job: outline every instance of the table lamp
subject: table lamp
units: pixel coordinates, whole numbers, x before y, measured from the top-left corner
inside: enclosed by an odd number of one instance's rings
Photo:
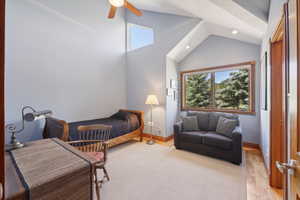
[[[30,106],[27,106],[23,107],[21,112],[22,114],[22,127],[18,130],[17,131],[17,126],[14,124],[8,124],[6,127],[9,133],[11,133],[11,142],[9,146],[8,144],[7,150],[11,150],[20,148],[24,147],[24,144],[18,141],[16,137],[16,134],[22,132],[25,128],[25,121],[29,122],[34,121],[41,118],[46,116],[52,114],[52,111],[48,110],[41,111],[37,111],[31,107]],[[25,110],[30,108],[31,112],[25,113]]]
[[[159,105],[158,99],[157,99],[156,95],[148,95],[147,99],[145,103],[147,105],[151,105],[151,115],[150,122],[151,132],[151,136],[150,140],[147,141],[147,144],[152,145],[156,142],[153,139],[153,134],[152,136],[153,132],[153,105]]]

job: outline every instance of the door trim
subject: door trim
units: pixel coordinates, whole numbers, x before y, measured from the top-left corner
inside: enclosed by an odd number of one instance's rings
[[[269,182],[270,186],[282,189],[287,189],[287,183],[286,176],[281,174],[275,166],[275,162],[278,161],[286,163],[287,161],[287,106],[287,101],[288,85],[288,77],[285,75],[288,73],[289,57],[289,50],[288,37],[289,33],[288,26],[288,4],[284,4],[283,14],[280,21],[277,26],[276,30],[273,35],[270,41],[271,75],[271,99],[270,122],[270,171]],[[275,127],[274,118],[275,111],[272,109],[273,101],[273,97],[274,85],[272,81],[274,78],[282,80],[281,84],[282,92],[281,96],[282,100],[281,104],[282,112],[278,111],[281,116],[278,116],[281,122],[282,126],[281,125],[282,132],[278,135],[274,136],[273,131]],[[274,74],[271,72],[275,69],[271,67],[274,65],[273,60],[273,49],[276,42],[282,42],[281,74],[279,75]],[[286,194],[283,195],[286,196]]]
[[[0,52],[0,83],[0,91],[1,95],[0,102],[0,130],[1,128],[0,135],[0,182],[2,182],[3,186],[3,198],[4,200],[5,188],[5,171],[4,173],[5,166],[4,161],[5,163],[4,146],[5,141],[4,114],[4,79],[5,61],[4,63],[5,55],[5,0],[1,0],[0,5],[0,19],[1,23],[0,28],[0,47],[1,45]]]
[[[288,118],[289,112],[288,103],[289,101],[288,96],[290,92],[290,69],[289,65],[290,61],[289,56],[290,56],[289,51],[290,46],[289,43],[289,8],[288,3],[284,3],[284,23],[283,27],[284,33],[283,43],[284,47],[283,62],[284,66],[283,67],[283,94],[285,94],[283,100],[283,139],[283,162],[288,163]],[[288,176],[289,175],[285,174],[283,175],[283,179],[284,199],[287,200],[288,198]]]

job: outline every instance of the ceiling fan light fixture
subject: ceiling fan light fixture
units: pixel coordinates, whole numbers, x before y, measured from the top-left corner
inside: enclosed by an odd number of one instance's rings
[[[232,34],[235,35],[236,35],[240,32],[238,30],[234,29],[233,31],[232,29]]]
[[[109,0],[109,3],[113,6],[117,7],[121,7],[124,6],[125,2],[125,0]]]

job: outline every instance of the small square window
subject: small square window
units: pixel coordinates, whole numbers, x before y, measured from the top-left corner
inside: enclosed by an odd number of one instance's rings
[[[141,48],[147,46],[152,45],[154,42],[154,32],[152,28],[138,25],[129,23],[128,26],[128,30],[127,47],[128,51],[130,51]]]

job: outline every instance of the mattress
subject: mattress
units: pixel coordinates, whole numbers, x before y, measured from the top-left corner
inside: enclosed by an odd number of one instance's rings
[[[78,126],[82,126],[99,124],[108,125],[112,126],[111,135],[110,134],[110,139],[118,137],[126,134],[136,130],[140,127],[140,123],[137,116],[135,115],[126,120],[124,120],[112,117],[83,121],[69,123],[69,140],[71,141],[78,140],[78,132],[77,130]]]

